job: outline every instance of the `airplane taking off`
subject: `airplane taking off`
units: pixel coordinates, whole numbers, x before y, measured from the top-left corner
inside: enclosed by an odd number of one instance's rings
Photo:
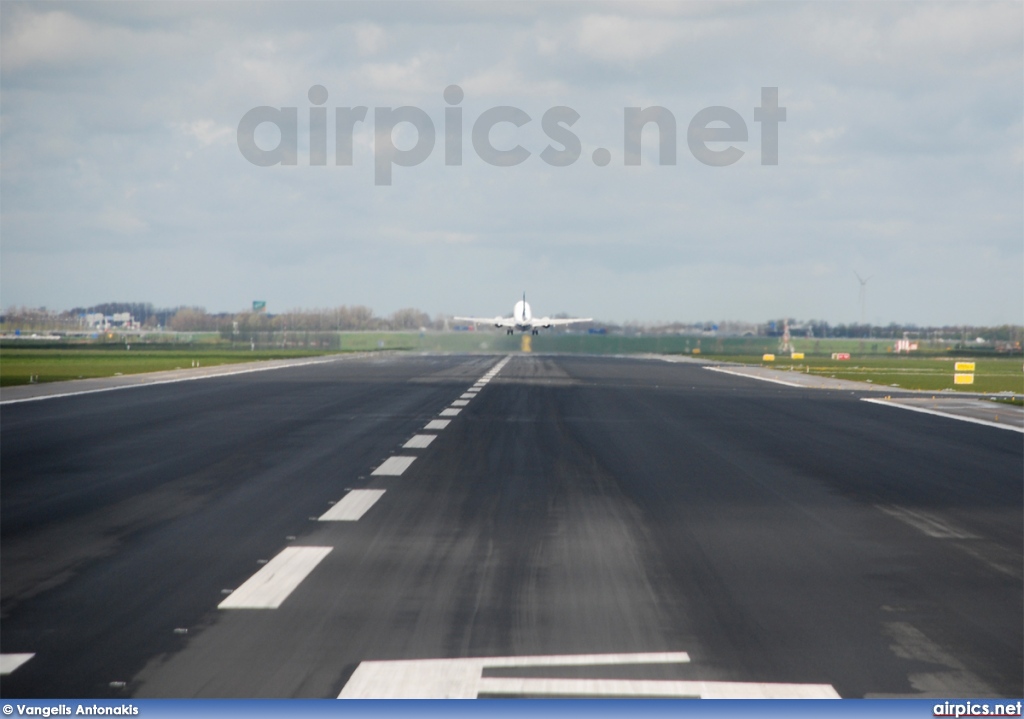
[[[522,332],[530,331],[532,335],[537,335],[540,327],[547,328],[575,323],[590,322],[593,318],[580,318],[566,319],[543,317],[538,318],[533,316],[531,308],[526,299],[524,291],[522,300],[515,303],[512,317],[495,317],[491,318],[475,317],[453,317],[457,320],[492,324],[496,327],[505,327],[508,335],[512,335],[516,329]]]

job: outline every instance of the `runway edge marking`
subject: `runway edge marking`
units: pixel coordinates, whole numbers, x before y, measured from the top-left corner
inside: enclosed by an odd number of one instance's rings
[[[45,400],[145,387],[155,386],[208,379],[227,377],[251,373],[293,368],[332,362],[351,358],[348,356],[334,357],[329,359],[298,362],[290,364],[251,368],[186,377],[151,381],[142,381],[135,383],[116,386],[77,391],[59,393],[25,398],[6,400],[0,400],[0,405],[4,405]],[[140,373],[131,377],[148,374]]]
[[[938,416],[985,426],[1024,433],[1024,428],[1018,427],[1012,425],[974,418],[962,416],[931,409],[911,406],[887,400],[874,398],[861,398],[861,401],[884,406],[891,407]]]
[[[776,379],[769,378],[761,376],[743,373],[719,367],[711,367],[705,366],[703,369],[750,379],[778,384],[794,388],[809,389],[804,385],[798,384]]]

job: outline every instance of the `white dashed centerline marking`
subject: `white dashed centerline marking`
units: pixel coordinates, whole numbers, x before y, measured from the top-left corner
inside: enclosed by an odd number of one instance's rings
[[[437,435],[421,435],[415,435],[404,444],[402,448],[426,448],[433,442]]]
[[[219,604],[219,609],[271,609],[278,608],[316,566],[332,551],[332,547],[290,547],[285,549],[264,566],[260,570]]]
[[[439,413],[439,416],[446,417],[453,417],[458,415],[461,411],[461,409],[453,408],[446,408]]]
[[[451,420],[430,420],[424,428],[426,430],[443,430],[450,424]]]
[[[385,490],[351,490],[346,496],[320,517],[318,521],[357,521],[376,503],[385,492]]]
[[[8,654],[0,654],[0,675],[6,675],[10,674],[32,658],[36,654],[32,653],[12,653]]]
[[[388,458],[385,462],[372,472],[372,475],[383,476],[399,476],[403,474],[413,462],[417,458],[410,456],[394,456]]]
[[[466,392],[460,396],[460,399],[472,399],[476,397],[478,393],[474,392]]]
[[[450,406],[457,407],[463,407],[469,405],[469,400],[461,399],[452,402]]]

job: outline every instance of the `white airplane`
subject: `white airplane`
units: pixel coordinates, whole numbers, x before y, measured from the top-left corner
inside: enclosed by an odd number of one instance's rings
[[[516,329],[523,332],[530,331],[532,335],[537,335],[540,327],[547,328],[554,326],[566,325],[574,323],[591,322],[593,318],[581,318],[565,319],[545,317],[534,317],[530,306],[526,299],[524,291],[523,300],[515,302],[512,317],[503,317],[499,316],[491,318],[475,317],[453,317],[457,320],[485,324],[492,324],[496,327],[505,327],[508,335],[512,335]]]

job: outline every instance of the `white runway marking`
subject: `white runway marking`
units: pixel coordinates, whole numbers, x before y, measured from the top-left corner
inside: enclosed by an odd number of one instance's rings
[[[399,476],[403,474],[413,462],[417,458],[410,456],[392,456],[371,473],[372,475],[383,476]]]
[[[472,399],[476,397],[478,393],[474,392],[466,392],[466,393],[461,394],[460,399]]]
[[[870,398],[861,398],[861,400],[870,403],[875,404],[944,417],[961,421],[992,427],[1024,433],[1024,428],[1019,427],[1008,424],[1001,423],[953,414],[931,409],[907,405],[882,399]]]
[[[219,609],[255,609],[278,608],[316,566],[332,551],[332,547],[290,547],[285,549],[218,605]]]
[[[755,380],[773,383],[796,388],[808,388],[800,384],[765,377],[756,375],[748,374],[719,367],[715,367],[705,366],[704,369]]]
[[[557,697],[612,697],[633,698],[650,697],[716,699],[840,699],[838,693],[829,685],[815,685],[701,681],[545,679],[481,678],[477,694],[506,696],[517,695],[536,697],[548,696]]]
[[[337,361],[336,356],[325,360],[318,360],[302,361],[291,364],[240,369],[193,376],[151,381],[142,381],[145,373],[130,375],[133,379],[137,377],[140,381],[130,384],[84,390],[73,391],[25,398],[0,401],[0,405],[37,401],[105,392],[169,384],[207,379],[227,377],[250,373],[292,368]],[[99,379],[111,379],[109,378],[95,378]]]
[[[433,442],[437,435],[421,435],[415,435],[404,444],[402,448],[426,448]]]
[[[690,657],[684,652],[667,653],[502,657],[361,662],[343,689],[338,699],[393,698],[476,698],[481,695],[524,696],[540,696],[754,698],[839,698],[830,685],[683,681],[593,679],[501,678],[483,677],[484,669],[504,667],[591,666],[688,663]]]
[[[450,406],[457,407],[463,407],[469,405],[469,400],[460,399],[452,402]]]
[[[439,413],[439,416],[446,417],[453,417],[458,415],[461,411],[461,409],[451,408],[446,408]]]
[[[449,425],[451,420],[431,420],[425,425],[424,429],[429,430],[443,430]]]
[[[385,492],[385,490],[352,490],[320,517],[318,521],[357,521],[376,503]]]
[[[33,657],[35,653],[11,653],[9,654],[0,654],[0,675],[6,675],[10,674]]]

